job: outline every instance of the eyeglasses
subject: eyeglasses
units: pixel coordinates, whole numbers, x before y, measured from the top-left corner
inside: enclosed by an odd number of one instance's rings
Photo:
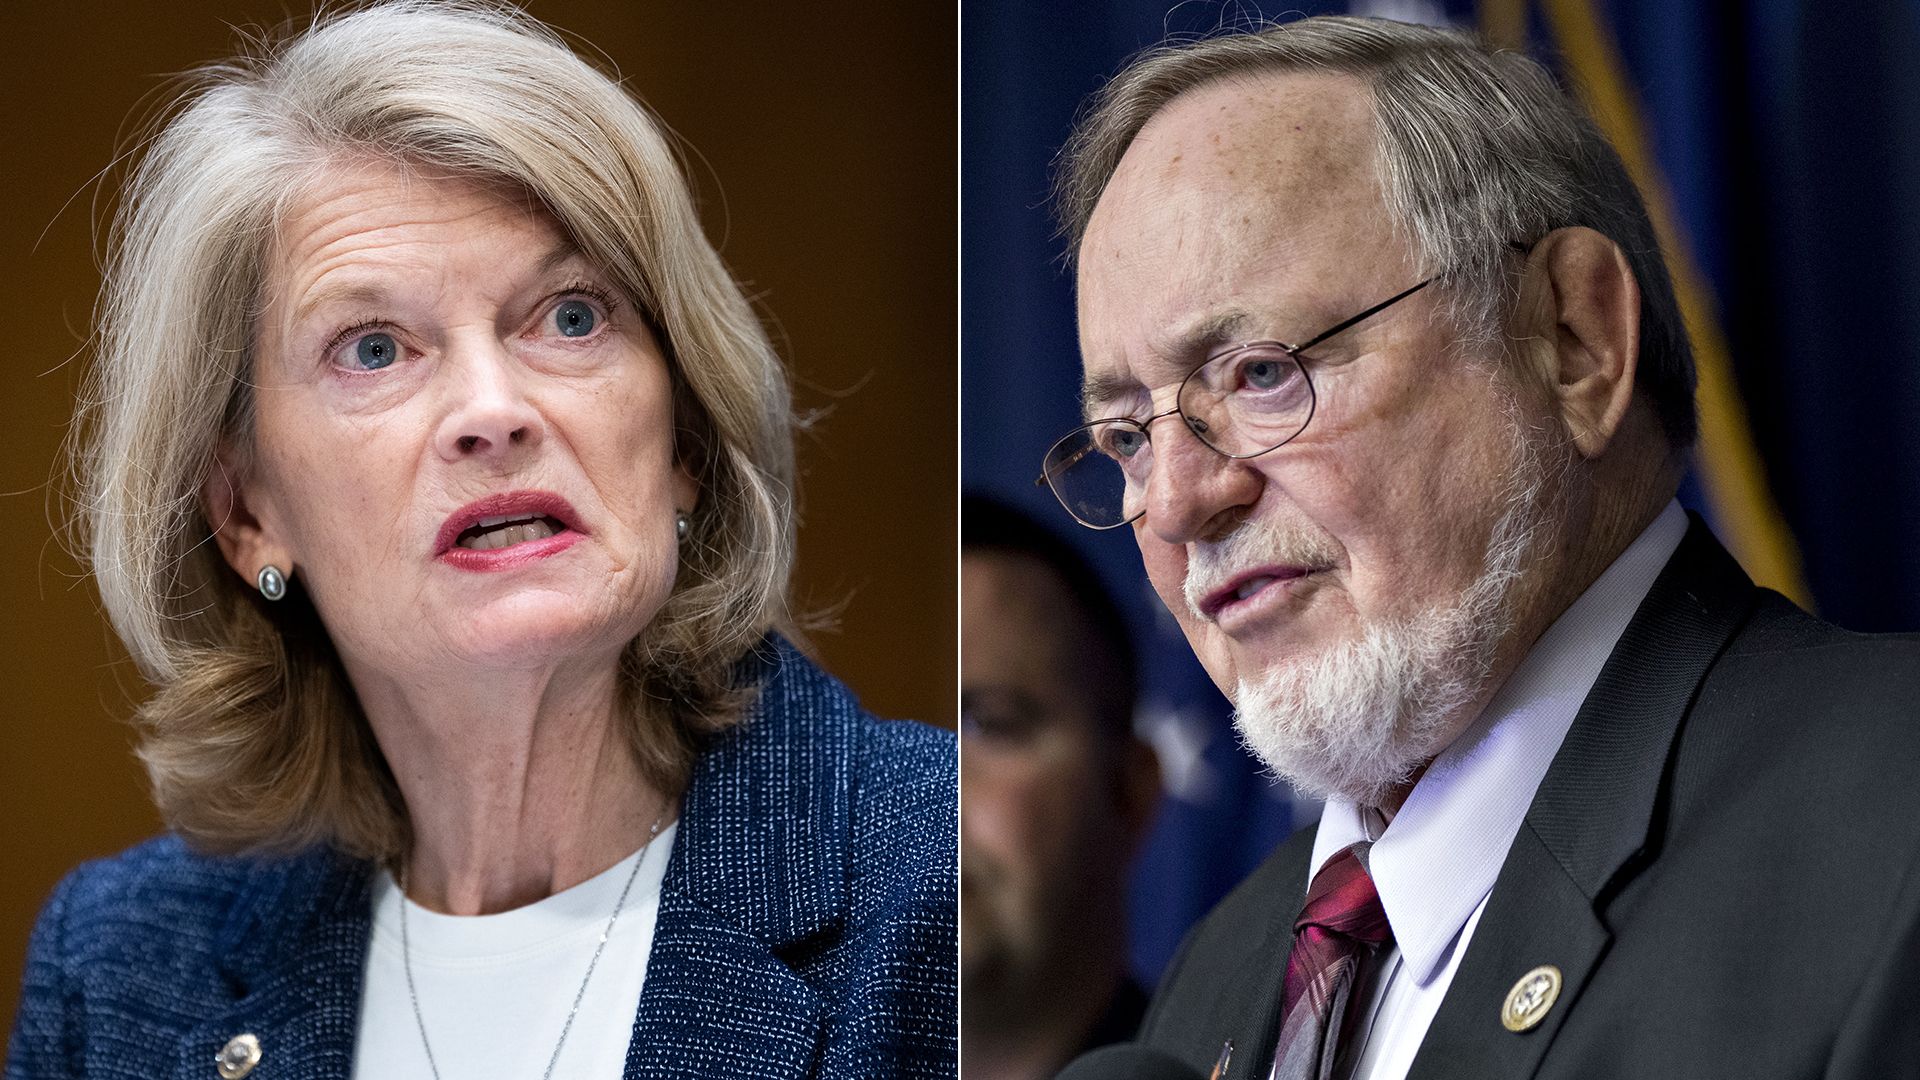
[[[1051,446],[1035,484],[1048,486],[1065,509],[1083,526],[1100,531],[1134,522],[1145,510],[1140,501],[1153,466],[1149,425],[1175,414],[1201,443],[1229,459],[1258,458],[1300,435],[1313,415],[1317,397],[1300,354],[1423,289],[1435,279],[1430,278],[1348,318],[1296,346],[1267,340],[1234,345],[1209,356],[1180,383],[1173,409],[1141,419],[1122,417],[1096,420],[1073,430]]]

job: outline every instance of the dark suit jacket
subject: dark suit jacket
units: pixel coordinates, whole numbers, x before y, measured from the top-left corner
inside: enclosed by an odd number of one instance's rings
[[[625,1077],[952,1077],[955,1071],[956,770],[952,735],[909,723],[879,722],[862,712],[845,687],[778,642],[768,652],[762,692],[745,723],[722,734],[702,753],[686,794],[625,1069]],[[8,1080],[66,1077],[202,1080],[215,1076],[214,1055],[233,1035],[252,1032],[263,1053],[249,1080],[349,1077],[369,929],[371,866],[322,850],[287,859],[205,857],[164,838],[76,871],[59,887],[36,928],[6,1074]]]
[[[1920,638],[1853,635],[1810,617],[1776,594],[1756,588],[1697,518],[1613,651],[1538,790],[1410,1073],[1410,1080],[1874,1078],[1920,1077]],[[1283,975],[1309,875],[1312,829],[1296,834],[1188,935],[1144,1022],[1140,1038],[1207,1072],[1227,1039],[1235,1043],[1233,1078],[1264,1077],[1276,1036]],[[1514,1034],[1498,1018],[1508,992],[1526,971],[1545,963],[1560,967],[1565,986],[1538,1028]]]

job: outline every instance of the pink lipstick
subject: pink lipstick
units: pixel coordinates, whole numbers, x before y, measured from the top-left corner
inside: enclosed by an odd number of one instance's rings
[[[436,535],[434,555],[439,560],[460,569],[481,572],[512,569],[563,552],[586,534],[573,507],[560,495],[542,491],[521,491],[492,496],[470,503],[448,517]]]

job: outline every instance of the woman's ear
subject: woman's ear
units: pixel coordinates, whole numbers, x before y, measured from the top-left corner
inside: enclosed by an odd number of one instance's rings
[[[691,515],[699,506],[700,490],[698,482],[682,463],[674,466],[671,482],[673,502],[676,511]]]
[[[215,541],[228,565],[251,587],[256,587],[262,568],[272,565],[285,577],[292,577],[293,553],[278,532],[259,512],[259,492],[248,474],[236,467],[233,454],[224,445],[216,454],[214,463],[200,491],[200,502]]]

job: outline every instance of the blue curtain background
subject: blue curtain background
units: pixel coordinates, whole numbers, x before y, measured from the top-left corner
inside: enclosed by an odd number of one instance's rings
[[[1651,198],[1667,204],[1705,289],[1709,313],[1725,343],[1754,451],[1777,514],[1798,550],[1806,597],[1825,618],[1859,631],[1920,628],[1920,567],[1910,555],[1920,522],[1920,162],[1920,16],[1912,3],[1780,0],[1698,5],[1661,0],[1506,0],[1497,14],[1470,3],[1183,2],[1163,0],[967,0],[962,6],[962,483],[1022,506],[1069,533],[1124,602],[1143,654],[1141,729],[1161,752],[1167,795],[1133,884],[1132,968],[1152,986],[1187,928],[1294,828],[1311,823],[1317,810],[1261,776],[1232,735],[1227,707],[1146,585],[1129,533],[1077,530],[1033,479],[1049,442],[1078,422],[1078,365],[1071,286],[1047,204],[1049,166],[1082,100],[1133,53],[1173,35],[1198,35],[1260,19],[1345,11],[1475,28],[1498,14],[1523,31],[1534,54],[1578,82],[1566,58],[1587,42],[1566,41],[1568,10],[1581,15],[1629,88],[1657,175]],[[1712,517],[1711,479],[1690,479],[1682,498],[1726,534],[1734,522]]]

